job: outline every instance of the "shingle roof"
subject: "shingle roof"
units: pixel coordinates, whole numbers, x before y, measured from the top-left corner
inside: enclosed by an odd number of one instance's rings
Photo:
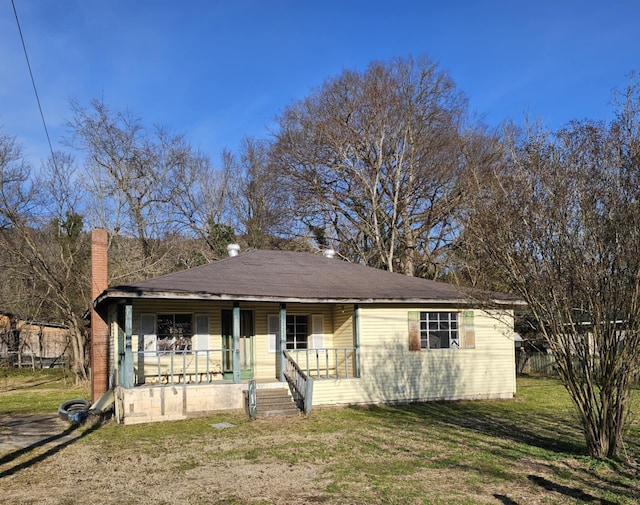
[[[495,302],[520,305],[521,301],[517,298],[509,295],[481,292],[444,283],[389,272],[311,253],[283,251],[255,250],[202,266],[127,285],[108,288],[96,301],[97,305],[107,298],[131,298],[140,297],[163,298],[218,299],[245,301],[383,303],[393,302],[468,303],[481,297]]]

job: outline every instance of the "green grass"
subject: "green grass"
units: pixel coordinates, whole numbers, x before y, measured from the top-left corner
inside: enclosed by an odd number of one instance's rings
[[[419,404],[399,407],[385,406],[318,409],[308,418],[289,423],[271,424],[253,423],[240,416],[223,415],[207,419],[126,427],[111,425],[91,434],[87,441],[103,448],[107,442],[116,452],[123,451],[132,444],[139,450],[157,450],[158,440],[165,440],[162,450],[174,453],[174,444],[166,441],[178,435],[182,443],[201,443],[214,444],[221,439],[235,441],[233,445],[208,456],[211,463],[230,462],[268,463],[275,460],[291,465],[310,463],[322,464],[329,481],[326,493],[374,503],[406,503],[406,483],[423,482],[423,476],[432,472],[450,475],[452,480],[460,480],[461,491],[460,504],[472,496],[474,487],[537,488],[546,485],[562,490],[572,498],[571,493],[591,499],[600,496],[612,503],[633,503],[632,496],[626,489],[637,483],[632,474],[619,463],[595,460],[586,455],[584,442],[570,401],[565,391],[556,380],[534,379],[519,379],[517,399],[510,401],[490,401]],[[630,457],[640,459],[639,445],[640,431],[636,422],[629,433],[627,448]],[[541,468],[549,475],[537,482],[519,470],[519,466]],[[234,423],[236,428],[228,431],[212,432],[210,424],[224,420]],[[571,484],[577,479],[584,482],[588,491],[576,491]],[[181,464],[190,465],[193,461],[186,457]]]
[[[76,398],[90,399],[88,385],[76,385],[75,380],[68,370],[60,369],[45,369],[39,370],[4,368],[0,368],[0,414],[56,413],[59,406],[64,401]]]
[[[241,414],[228,413],[184,421],[125,426],[112,423],[89,430],[72,448],[83,455],[81,467],[97,462],[93,473],[124,472],[130,480],[139,476],[153,490],[152,475],[139,469],[163,468],[178,487],[199,483],[193,492],[199,503],[250,505],[261,503],[285,503],[275,487],[275,495],[266,499],[267,487],[253,498],[242,495],[243,480],[219,481],[230,470],[277,479],[298,468],[312,468],[315,481],[311,486],[316,494],[296,502],[397,504],[480,503],[573,503],[633,504],[640,493],[640,481],[635,468],[620,461],[597,460],[586,455],[585,446],[568,394],[556,380],[536,378],[519,378],[515,400],[416,404],[404,406],[351,407],[338,409],[315,409],[310,416],[298,419],[251,421]],[[640,430],[637,415],[627,434],[626,457],[640,461]],[[48,478],[47,472],[37,473],[35,466],[26,478],[30,484]],[[212,475],[216,485],[203,495],[202,475]],[[231,422],[234,427],[217,431],[212,423]],[[640,412],[640,398],[636,390],[633,400],[634,413]],[[70,471],[69,478],[74,483],[80,470]],[[114,497],[126,503],[131,498],[117,497],[117,486]],[[38,395],[40,386],[34,386],[33,394]],[[64,479],[57,467],[57,478]],[[167,503],[180,498],[165,498]]]

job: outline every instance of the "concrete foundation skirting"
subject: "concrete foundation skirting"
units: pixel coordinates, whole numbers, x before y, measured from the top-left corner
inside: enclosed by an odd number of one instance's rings
[[[132,424],[185,419],[191,417],[211,412],[234,410],[240,410],[244,409],[243,400],[244,396],[242,391],[247,388],[245,384],[197,385],[169,385],[142,387],[127,389],[120,387],[116,387],[116,419],[123,424]]]
[[[198,385],[187,384],[147,386],[131,388],[124,388],[118,385],[115,389],[115,417],[118,422],[126,425],[133,424],[185,419],[196,416],[223,411],[241,411],[245,409],[245,396],[242,392],[248,389],[248,383],[240,384],[220,384]],[[287,388],[286,383],[274,382],[267,382],[257,384],[258,389],[277,388]]]

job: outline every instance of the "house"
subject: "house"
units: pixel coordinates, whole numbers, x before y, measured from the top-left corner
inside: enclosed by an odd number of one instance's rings
[[[513,308],[523,303],[513,296],[481,292],[350,263],[325,255],[297,252],[257,250],[239,254],[207,265],[126,285],[99,289],[107,277],[100,273],[106,266],[106,235],[97,234],[93,248],[100,250],[94,263],[93,370],[94,400],[108,390],[115,390],[116,418],[124,424],[177,419],[227,409],[243,409],[250,386],[257,389],[288,389],[305,411],[321,406],[468,399],[512,398],[515,392]]]
[[[37,368],[52,367],[60,367],[66,364],[69,352],[69,331],[67,327],[61,324],[33,321],[5,311],[0,311],[0,361],[12,366]]]

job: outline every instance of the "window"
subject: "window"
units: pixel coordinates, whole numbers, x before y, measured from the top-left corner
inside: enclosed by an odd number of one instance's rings
[[[157,314],[157,351],[178,350],[192,350],[192,345],[193,327],[191,314]]]
[[[306,315],[287,315],[286,320],[286,349],[308,349],[309,327],[309,317]]]
[[[313,314],[311,315],[287,315],[286,320],[286,349],[317,349],[324,348],[324,326],[323,315],[319,314]],[[267,348],[270,353],[276,352],[279,335],[279,326],[280,322],[278,314],[269,314],[267,323],[268,329],[268,341]]]
[[[458,314],[454,312],[420,312],[420,349],[431,349],[460,348],[458,321]]]

